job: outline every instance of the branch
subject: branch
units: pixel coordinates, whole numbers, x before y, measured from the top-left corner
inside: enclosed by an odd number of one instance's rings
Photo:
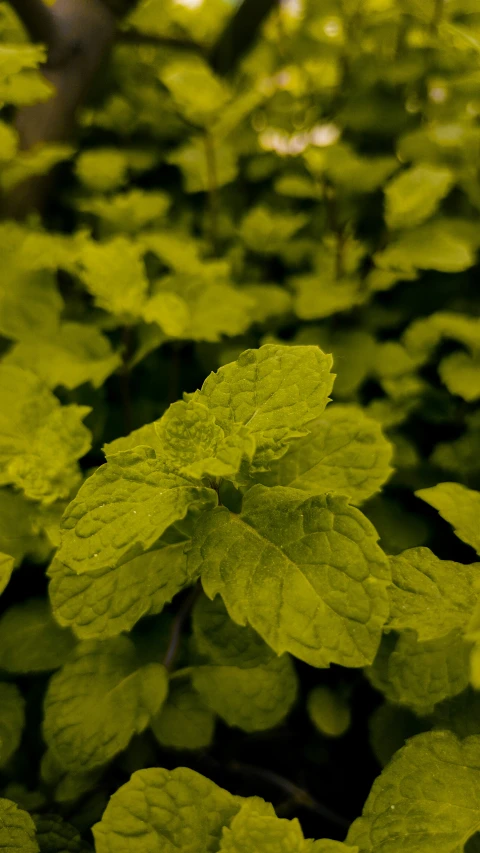
[[[244,0],[232,17],[212,48],[210,54],[210,62],[215,71],[225,76],[234,71],[239,61],[252,45],[262,24],[272,10],[278,6],[278,0]]]
[[[29,149],[39,143],[65,141],[70,138],[74,129],[77,110],[88,92],[105,56],[113,42],[116,29],[116,20],[109,8],[100,0],[57,0],[54,6],[48,9],[41,0],[11,0],[14,8],[32,39],[45,41],[47,48],[47,62],[43,69],[43,74],[56,90],[55,95],[46,102],[23,108],[18,111],[15,123],[22,149]],[[49,177],[34,177],[17,186],[6,200],[5,215],[21,218],[31,211],[42,207],[48,193]]]

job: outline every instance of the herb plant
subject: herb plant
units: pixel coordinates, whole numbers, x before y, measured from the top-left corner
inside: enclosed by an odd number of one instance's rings
[[[224,0],[13,0],[0,3],[0,844],[9,853],[431,853],[474,853],[480,842],[480,313],[477,254],[480,245],[479,96],[480,10],[477,0],[248,0],[236,5]]]

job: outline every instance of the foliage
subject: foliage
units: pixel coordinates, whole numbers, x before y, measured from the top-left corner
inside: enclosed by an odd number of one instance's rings
[[[214,65],[212,48],[235,11],[226,0],[138,0],[122,23],[104,71],[82,109],[74,142],[47,141],[25,150],[17,116],[54,96],[43,70],[47,48],[30,42],[10,3],[0,2],[0,187],[6,203],[0,234],[0,846],[13,853],[158,853],[458,853],[477,849],[480,814],[480,537],[480,309],[477,256],[480,240],[479,7],[473,0],[283,0],[265,20],[253,44],[227,76]],[[18,221],[8,216],[9,201],[55,167],[56,181],[45,209]]]

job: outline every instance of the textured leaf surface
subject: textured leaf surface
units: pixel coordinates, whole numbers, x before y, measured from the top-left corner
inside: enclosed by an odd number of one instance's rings
[[[257,450],[252,464],[260,471],[273,460],[283,455],[292,439],[306,435],[307,425],[324,411],[333,383],[333,377],[330,372],[332,359],[316,347],[286,347],[266,344],[261,349],[244,351],[238,360],[221,368],[206,379],[201,390],[193,394],[193,399],[206,405],[226,434],[233,432],[237,424],[244,424],[255,439]]]
[[[472,613],[477,597],[474,584],[480,568],[479,564],[466,565],[449,561],[440,560],[428,548],[420,547],[410,549],[390,559],[392,573],[391,604],[391,614],[388,627],[398,631],[409,629],[416,631],[419,640],[432,640],[446,635],[454,628],[465,627]]]
[[[83,842],[77,829],[73,826],[62,819],[59,815],[46,813],[33,816],[37,833],[37,841],[40,847],[40,853],[89,853],[92,847]]]
[[[65,663],[76,642],[72,634],[59,626],[52,617],[48,601],[40,599],[30,599],[11,607],[0,617],[0,668],[7,672],[18,673],[40,672],[57,669]]]
[[[272,465],[269,472],[257,477],[264,485],[280,485],[317,493],[336,492],[349,496],[353,503],[358,504],[370,497],[380,489],[391,473],[390,463],[392,454],[391,444],[385,439],[379,423],[365,416],[360,409],[352,406],[333,405],[328,407],[321,417],[310,426],[310,434],[294,443],[284,456]]]
[[[53,561],[48,572],[50,579],[49,593],[53,613],[60,625],[69,626],[81,639],[106,638],[130,631],[140,618],[149,614],[159,613],[163,608],[188,581],[184,542],[151,551],[112,569],[108,568],[80,575],[57,560]]]
[[[259,731],[274,727],[284,719],[295,702],[297,690],[297,681],[294,669],[289,657],[285,655],[279,658],[275,657],[267,664],[249,668],[230,666],[202,665],[193,670],[192,683],[206,704],[230,726],[236,726],[248,732]]]
[[[13,366],[3,366],[0,371],[0,485],[11,484],[24,491],[27,497],[49,503],[59,498],[67,498],[79,479],[77,460],[85,454],[90,446],[90,432],[81,422],[90,409],[75,405],[62,406],[47,387],[32,373]]]
[[[167,699],[160,712],[152,720],[151,727],[154,734],[160,744],[171,748],[193,750],[202,749],[210,745],[213,738],[215,722],[215,716],[202,699],[197,691],[187,682],[178,682],[172,681]]]
[[[386,584],[390,575],[384,556],[378,545],[376,532],[364,516],[342,497],[332,495],[307,497],[292,488],[255,486],[246,494],[241,515],[235,515],[223,508],[204,514],[199,521],[188,557],[191,570],[201,572],[204,589],[211,598],[220,593],[233,620],[243,625],[249,623],[278,654],[288,651],[315,666],[328,666],[331,662],[360,667],[373,660],[388,611]]]
[[[131,315],[137,318],[140,314],[142,305],[147,293],[148,283],[142,257],[142,248],[123,236],[118,236],[105,243],[86,242],[81,251],[79,261],[79,275],[99,307],[115,315]]]
[[[0,683],[0,767],[4,767],[15,752],[19,746],[25,722],[25,703],[23,698],[17,687],[13,684],[5,683]]]
[[[135,450],[121,452],[113,456],[86,481],[66,511],[62,522],[63,532],[58,558],[69,569],[79,574],[106,568],[113,568],[149,549],[172,523],[184,517],[191,505],[213,506],[218,498],[213,490],[196,486],[194,481],[174,473],[161,462],[152,448],[139,446]]]
[[[45,700],[44,737],[53,754],[64,768],[76,773],[89,771],[106,763],[127,746],[132,736],[143,731],[160,708],[168,693],[166,670],[159,663],[139,667],[133,644],[125,637],[100,642],[87,641],[77,646],[68,662],[50,681]]]
[[[262,666],[270,663],[275,657],[274,652],[250,626],[243,627],[232,621],[220,595],[211,600],[206,596],[202,596],[196,603],[193,613],[193,632],[196,646],[200,654],[207,656],[211,662],[221,666],[246,668]]]
[[[276,816],[273,807],[258,798],[251,798],[244,802],[239,812],[233,819],[229,827],[223,829],[221,844],[219,848],[219,853],[242,853],[247,850],[253,853],[301,853],[306,853],[307,848],[300,824],[297,819],[291,820],[281,819]]]
[[[480,554],[480,528],[478,522],[480,515],[480,493],[472,490],[458,483],[445,482],[433,487],[419,490],[415,494],[439,511],[441,516],[452,525],[457,536],[472,547]]]
[[[254,440],[245,428],[239,427],[236,432],[226,436],[224,430],[218,425],[212,412],[203,404],[190,399],[189,403],[182,401],[172,404],[160,420],[155,425],[162,456],[168,464],[178,470],[181,474],[200,480],[205,477],[232,477],[238,472],[244,459],[251,459],[255,450]]]
[[[477,831],[480,811],[480,737],[473,736],[460,743],[451,732],[431,732],[415,736],[397,753],[375,782],[365,805],[362,818],[354,823],[347,838],[348,843],[359,845],[362,851],[380,853],[461,853],[467,840]]]
[[[240,808],[241,800],[192,770],[180,767],[172,771],[157,768],[142,770],[134,773],[129,782],[120,788],[111,798],[102,819],[93,829],[97,853],[176,853],[180,850],[184,853],[216,853],[219,849],[222,827],[229,822]]]
[[[16,804],[9,800],[5,799],[0,799],[0,848],[7,853],[39,853],[39,847],[35,837],[35,826],[31,817],[27,812],[19,808]]]

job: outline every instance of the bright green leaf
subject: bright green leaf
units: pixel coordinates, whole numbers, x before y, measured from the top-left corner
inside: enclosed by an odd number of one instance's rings
[[[397,175],[385,187],[386,209],[385,217],[388,227],[392,229],[410,228],[420,224],[434,213],[442,199],[448,194],[454,183],[455,177],[450,169],[429,164],[413,166]]]
[[[35,826],[31,817],[27,812],[19,808],[16,804],[9,800],[5,799],[0,799],[0,847],[7,853],[41,853],[36,839]]]
[[[3,366],[0,370],[0,397],[1,403],[0,426],[0,481],[2,485],[11,484],[24,491],[27,497],[49,504],[59,498],[67,498],[80,479],[76,461],[87,452],[90,446],[90,433],[81,421],[90,409],[75,405],[62,406],[47,387],[33,373],[14,366]]]
[[[226,667],[253,668],[268,665],[276,655],[254,630],[248,626],[240,626],[232,621],[220,595],[211,600],[206,596],[202,596],[196,603],[193,612],[193,632],[196,647],[201,655],[208,657],[211,662],[217,665]]]
[[[381,488],[391,473],[390,463],[392,454],[391,444],[385,439],[379,423],[365,416],[360,408],[336,404],[328,407],[321,417],[310,425],[310,434],[292,445],[285,455],[271,465],[270,471],[257,477],[264,485],[280,485],[317,493],[336,492],[349,496],[353,503],[358,504],[370,497]]]
[[[273,807],[258,798],[250,798],[244,802],[239,812],[233,819],[229,827],[224,827],[219,853],[243,853],[248,850],[254,853],[284,853],[305,853],[309,849],[306,845],[300,824],[297,819],[291,820],[281,819],[276,816]]]
[[[12,574],[14,568],[15,562],[14,557],[0,552],[0,594],[4,591],[8,584]]]
[[[430,488],[421,489],[414,494],[435,508],[444,519],[452,525],[457,536],[476,550],[480,555],[480,531],[478,522],[480,515],[480,493],[467,488],[459,483],[445,482]]]
[[[62,523],[63,531],[61,544],[57,557],[70,570],[80,574],[118,566],[148,550],[172,523],[183,518],[191,506],[209,507],[216,504],[217,496],[213,490],[195,485],[195,481],[172,472],[156,455],[153,448],[142,446],[115,454],[86,481],[66,511]]]
[[[230,821],[240,808],[241,800],[220,788],[208,779],[187,768],[180,767],[171,771],[159,768],[141,770],[133,774],[130,780],[113,794],[101,821],[93,827],[96,849],[96,853],[112,853],[120,850],[122,846],[131,853],[176,853],[181,849],[193,853],[213,853],[219,849],[222,827]]]
[[[204,588],[210,598],[220,593],[233,620],[242,625],[250,624],[278,654],[288,651],[315,666],[327,666],[332,662],[350,666],[362,666],[373,659],[388,612],[387,591],[389,572],[384,556],[377,544],[377,534],[365,517],[341,496],[328,495],[307,497],[297,490],[280,487],[267,488],[257,485],[246,494],[241,515],[234,515],[224,508],[204,513],[196,527],[188,557],[191,570],[201,574]]]
[[[115,568],[106,568],[80,575],[57,560],[53,561],[48,572],[50,578],[49,595],[54,616],[60,625],[70,626],[77,636],[83,639],[101,638],[106,639],[131,630],[138,620],[144,616],[159,613],[163,608],[188,582],[184,542],[156,549],[126,562]]]
[[[307,710],[310,717],[316,728],[323,734],[330,737],[340,737],[347,731],[350,726],[351,720],[351,714],[349,706],[343,698],[337,693],[326,687],[319,686],[312,689],[308,695],[307,700]]]

